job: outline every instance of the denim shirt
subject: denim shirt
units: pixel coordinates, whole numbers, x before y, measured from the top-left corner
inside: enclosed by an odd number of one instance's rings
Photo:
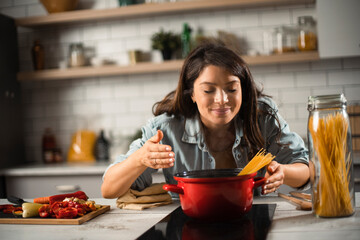
[[[149,120],[146,125],[142,127],[142,138],[138,139],[131,143],[129,150],[125,155],[121,155],[108,168],[126,159],[133,153],[144,145],[146,141],[156,134],[157,130],[163,130],[164,136],[160,143],[170,145],[175,155],[175,161],[173,167],[162,169],[166,182],[172,184],[177,184],[173,177],[176,173],[193,170],[216,169],[215,160],[209,151],[205,141],[204,136],[201,130],[201,122],[199,116],[193,118],[189,118],[170,116],[166,114],[162,114]],[[273,101],[269,98],[261,98],[258,101],[258,108],[267,111],[271,111],[276,114],[280,122],[281,136],[279,140],[281,144],[287,144],[286,147],[279,145],[276,141],[276,135],[279,129],[277,121],[272,116],[260,114],[258,120],[261,132],[266,144],[262,147],[277,157],[274,160],[282,164],[288,164],[300,162],[308,165],[308,152],[301,137],[295,133],[290,131],[289,127],[285,120],[279,115],[277,107]],[[238,117],[234,119],[236,135],[232,150],[233,156],[238,168],[243,168],[248,162],[248,150],[241,145],[243,134],[243,121]],[[157,171],[157,169],[147,168],[137,179],[131,186],[132,189],[142,190],[152,184],[152,178],[151,174]],[[263,169],[258,172],[258,176],[264,176],[267,170]]]

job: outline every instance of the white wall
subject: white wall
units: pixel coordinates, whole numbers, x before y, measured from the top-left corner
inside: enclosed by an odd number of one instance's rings
[[[106,77],[22,83],[25,112],[24,120],[26,133],[27,161],[41,161],[41,136],[45,127],[52,127],[56,132],[57,139],[64,153],[67,153],[72,133],[78,129],[87,128],[96,131],[103,127],[107,133],[111,130],[114,135],[131,135],[151,117],[151,106],[176,87],[178,72],[164,73],[127,76]],[[150,36],[162,27],[166,30],[181,31],[184,18],[195,30],[201,25],[208,35],[216,35],[217,29],[235,33],[238,37],[245,38],[252,49],[262,51],[262,31],[281,25],[295,25],[297,17],[303,15],[311,15],[316,18],[315,5],[303,5],[299,6],[220,11],[176,15],[130,20],[118,20],[62,25],[33,29],[19,28],[20,67],[22,71],[31,70],[31,62],[30,49],[35,39],[40,39],[45,47],[47,68],[55,68],[60,60],[66,57],[69,45],[73,42],[83,42],[85,46],[95,48],[99,56],[106,57],[124,65],[128,62],[127,51],[134,49],[150,51]],[[335,59],[301,63],[278,64],[259,66],[250,66],[256,81],[264,86],[266,92],[274,97],[280,108],[280,112],[287,120],[292,130],[297,132],[306,139],[307,115],[307,99],[309,95],[344,93],[349,102],[360,102],[360,57],[355,58]],[[1,0],[0,5],[0,12],[14,18],[48,14],[37,0]],[[111,8],[117,6],[117,0],[80,0],[80,8]]]

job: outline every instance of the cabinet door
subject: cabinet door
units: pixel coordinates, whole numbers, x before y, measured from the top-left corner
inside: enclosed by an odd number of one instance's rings
[[[0,113],[0,169],[6,167],[13,166],[23,162],[24,160],[23,128],[20,92],[20,84],[16,79],[16,75],[18,68],[17,32],[14,20],[6,16],[0,15],[0,28],[3,34],[0,34]]]
[[[318,23],[318,28],[319,54],[321,58],[342,57],[347,57],[360,56],[360,0],[317,0],[316,4]]]

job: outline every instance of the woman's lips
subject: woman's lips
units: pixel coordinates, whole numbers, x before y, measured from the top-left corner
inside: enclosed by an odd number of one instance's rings
[[[228,113],[229,111],[230,113],[231,108],[216,108],[211,110],[213,111],[213,112],[218,115],[224,115]]]

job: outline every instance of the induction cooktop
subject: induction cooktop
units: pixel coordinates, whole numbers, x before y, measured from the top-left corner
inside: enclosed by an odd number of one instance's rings
[[[180,206],[136,239],[143,240],[169,240],[192,239],[200,240],[204,239],[211,240],[231,240],[235,239],[250,240],[265,240],[271,224],[276,206],[276,204],[253,204],[250,212],[238,219],[229,221],[215,222],[206,222],[190,218],[183,213],[183,212]]]

